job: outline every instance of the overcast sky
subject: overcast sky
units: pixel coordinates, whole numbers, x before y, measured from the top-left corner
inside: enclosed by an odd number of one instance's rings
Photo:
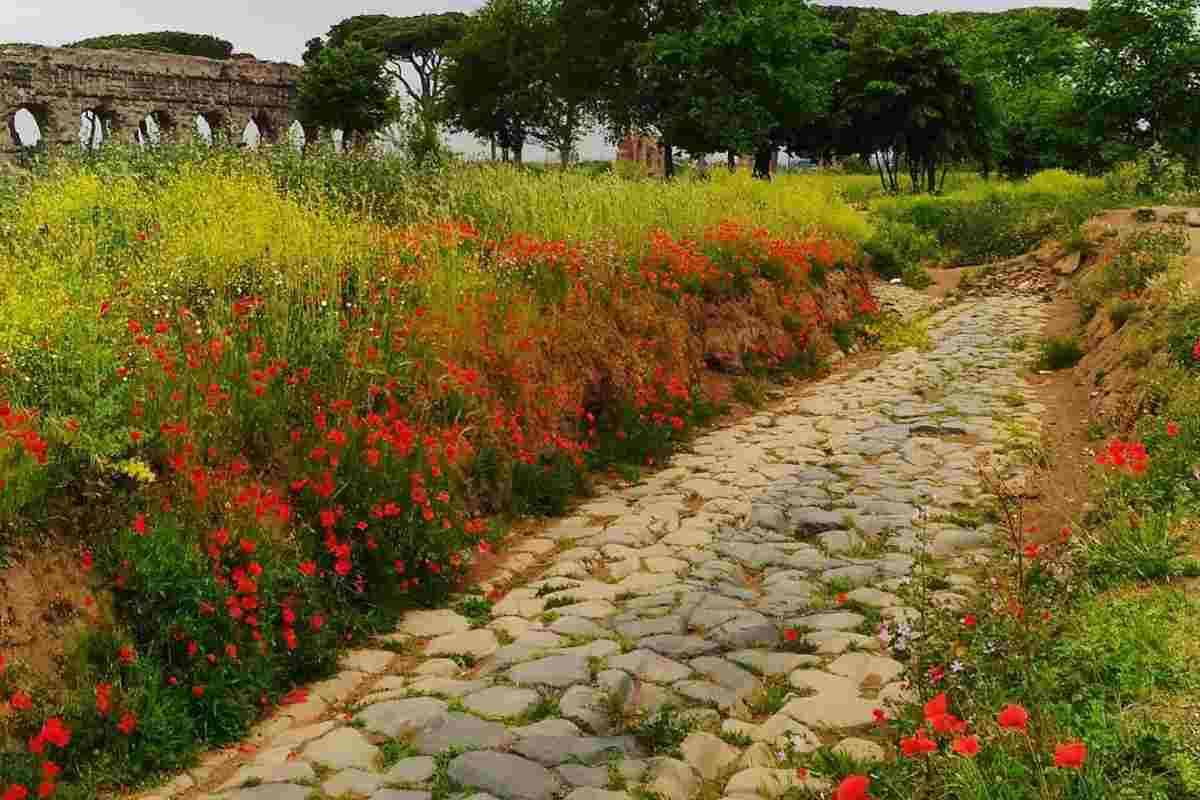
[[[471,11],[483,3],[471,0],[444,0],[440,2],[382,0],[360,5],[356,2],[314,2],[310,0],[0,0],[0,42],[26,42],[55,45],[103,34],[174,30],[212,34],[233,42],[237,51],[249,52],[262,59],[299,63],[306,40],[325,33],[332,25],[349,16],[366,13],[381,13],[399,16],[450,10]],[[888,7],[907,13],[921,13],[936,10],[997,10],[1030,5],[1087,7],[1087,1],[1045,0],[1038,2],[1005,2],[1001,0],[882,0],[878,2],[846,2],[838,4]],[[584,158],[610,158],[614,149],[597,137],[590,137],[580,149]],[[481,146],[456,137],[456,149],[483,150]]]

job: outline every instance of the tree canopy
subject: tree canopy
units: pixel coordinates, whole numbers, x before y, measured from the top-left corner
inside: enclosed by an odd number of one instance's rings
[[[216,59],[228,59],[232,56],[234,47],[231,42],[214,36],[171,31],[128,34],[116,34],[90,38],[70,43],[65,47],[93,49],[135,49],[182,55],[198,56]]]
[[[381,129],[395,118],[398,110],[391,91],[390,83],[383,67],[383,58],[353,40],[336,47],[324,47],[310,58],[298,88],[300,116],[306,124],[342,130],[348,141],[360,144],[367,135]]]

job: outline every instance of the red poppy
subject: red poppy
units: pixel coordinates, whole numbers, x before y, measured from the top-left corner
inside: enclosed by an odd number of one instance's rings
[[[1056,767],[1071,769],[1081,769],[1086,758],[1087,752],[1086,746],[1083,742],[1075,741],[1056,746],[1054,756],[1054,763]]]
[[[838,605],[844,605],[848,600],[848,594],[845,592],[840,592],[835,596],[835,600]]]
[[[301,688],[293,690],[283,697],[281,701],[281,705],[291,705],[300,704],[306,702],[308,695],[307,689]]]
[[[872,800],[867,793],[870,785],[870,780],[866,775],[854,774],[843,779],[835,790],[831,800]]]
[[[131,664],[134,660],[136,656],[134,649],[130,646],[126,645],[119,649],[118,654],[120,661],[125,664]]]
[[[1000,711],[997,717],[997,721],[1001,728],[1008,729],[1015,729],[1024,732],[1027,730],[1027,725],[1029,716],[1027,711],[1022,706],[1010,704]]]
[[[1166,426],[1166,432],[1169,437],[1173,438],[1177,436],[1179,432],[1179,428],[1177,424],[1173,422],[1168,422]]]
[[[132,735],[136,728],[136,719],[133,714],[127,712],[122,718],[117,727],[121,733],[127,736]]]
[[[301,573],[307,576],[311,576],[315,575],[317,567],[315,561],[308,561],[300,564],[298,568]]]
[[[937,743],[933,740],[927,737],[923,730],[919,729],[915,736],[906,738],[900,740],[900,744],[903,755],[907,757],[912,757],[926,754],[937,751]]]
[[[38,798],[47,798],[53,795],[56,789],[56,784],[50,781],[44,781],[39,785],[38,794]]]
[[[39,736],[48,742],[60,748],[64,748],[69,744],[71,737],[71,731],[65,726],[60,718],[56,717],[52,717],[44,722]]]
[[[318,631],[324,626],[324,619],[322,615],[318,614],[314,614],[310,619],[310,626],[314,631]]]
[[[42,775],[44,780],[52,780],[61,773],[61,767],[57,764],[50,761],[45,761],[41,766]]]
[[[885,712],[881,709],[876,708],[872,710],[872,712],[876,725],[882,725],[886,724],[888,718]]]
[[[958,738],[952,743],[952,749],[954,753],[970,758],[978,754],[980,748],[977,736],[972,735]]]
[[[1024,554],[1027,558],[1036,559],[1040,553],[1040,546],[1037,544],[1028,544],[1024,549]]]
[[[968,614],[962,619],[962,624],[966,627],[970,628],[975,626],[977,622],[976,616],[972,614]]]
[[[9,704],[12,709],[16,711],[29,711],[32,707],[32,700],[29,695],[21,691],[16,691],[10,699]]]
[[[201,698],[204,694],[205,690],[205,686],[201,685],[197,685],[192,687],[192,692],[193,696],[197,698]]]
[[[28,791],[24,785],[14,784],[8,787],[3,796],[2,800],[27,800],[28,796]]]
[[[943,691],[924,705],[924,717],[927,722],[934,718],[942,716],[946,714],[948,710],[948,700],[946,695]]]
[[[145,515],[143,514],[138,514],[135,518],[132,527],[133,531],[139,535],[145,535],[147,531]]]
[[[798,638],[798,631],[794,628],[786,628],[784,632],[785,639],[790,642],[795,642]]]
[[[107,716],[111,708],[111,694],[112,684],[100,683],[95,688],[95,699],[97,711],[101,716]]]

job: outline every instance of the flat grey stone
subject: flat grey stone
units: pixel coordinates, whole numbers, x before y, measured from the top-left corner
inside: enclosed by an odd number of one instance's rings
[[[841,631],[857,629],[865,621],[864,617],[856,613],[847,611],[842,611],[810,615],[795,620],[796,627],[805,628],[816,631],[836,630]]]
[[[591,620],[580,617],[570,616],[562,616],[555,620],[549,627],[551,631],[562,635],[573,636],[580,636],[607,637],[612,635],[611,631]]]
[[[659,634],[684,634],[687,629],[687,623],[682,617],[674,615],[638,620],[616,624],[614,628],[619,635],[632,639]]]
[[[459,633],[452,633],[437,637],[428,643],[425,649],[425,654],[432,657],[441,656],[468,655],[474,658],[483,658],[496,652],[500,646],[493,631],[483,628]]]
[[[696,636],[676,635],[658,635],[641,639],[638,643],[639,647],[651,650],[669,657],[682,657],[686,658],[713,653],[721,649],[718,643]]]
[[[590,668],[586,657],[575,655],[557,655],[522,664],[509,670],[509,677],[516,684],[525,686],[538,685],[546,685],[558,687],[564,687],[589,681],[591,677]]]
[[[493,717],[512,717],[519,716],[539,702],[540,696],[535,690],[496,686],[467,696],[463,700],[463,704],[466,709],[476,714]]]
[[[807,507],[794,510],[791,515],[791,523],[798,533],[805,535],[814,535],[828,531],[840,529],[844,526],[843,514],[812,507]]]
[[[333,797],[337,797],[349,793],[361,795],[370,795],[382,786],[384,780],[380,775],[354,768],[339,771],[321,784],[321,789],[324,794]]]
[[[461,785],[476,787],[505,800],[550,800],[561,787],[560,778],[541,765],[512,754],[483,750],[463,754],[450,762],[448,769],[449,778]]]
[[[690,668],[647,649],[638,649],[622,655],[609,658],[607,662],[609,667],[620,669],[630,673],[641,680],[668,683],[688,677],[692,672]]]
[[[417,750],[424,755],[436,755],[452,747],[469,748],[507,747],[515,737],[502,723],[486,721],[468,714],[450,712],[434,721],[417,735],[414,741]]]
[[[736,692],[742,692],[751,690],[758,686],[759,681],[753,674],[741,667],[724,659],[710,656],[704,656],[692,660],[688,664],[699,673],[708,677],[717,683]]]
[[[556,769],[566,783],[574,787],[584,787],[603,788],[609,784],[609,776],[607,767],[599,766],[586,766],[570,764],[563,764]]]
[[[422,729],[446,713],[447,705],[445,701],[432,698],[413,698],[378,703],[368,706],[357,714],[355,719],[363,724],[364,728],[370,732],[396,738],[411,734]]]
[[[389,783],[401,783],[410,784],[421,783],[431,778],[436,770],[436,760],[430,756],[418,756],[399,760],[385,773],[384,780]]]
[[[579,727],[574,723],[566,719],[555,718],[545,719],[531,724],[510,729],[515,735],[521,738],[532,736],[577,736],[581,734]]]
[[[615,737],[556,737],[534,736],[521,739],[512,746],[514,752],[548,766],[556,766],[568,761],[578,763],[593,764],[606,761],[614,754],[635,758],[643,755],[635,739],[629,736]]]
[[[600,734],[607,733],[612,724],[605,711],[607,698],[601,691],[588,686],[576,685],[567,690],[559,701],[559,709],[561,714],[568,719],[579,723],[593,732]]]
[[[303,786],[287,783],[274,783],[272,784],[264,784],[253,787],[236,790],[224,796],[228,800],[308,800],[312,791],[311,787]]]
[[[728,709],[735,704],[737,696],[732,690],[707,681],[685,680],[672,684],[672,690],[697,703],[710,704],[722,709]]]
[[[313,762],[332,769],[358,768],[366,770],[372,767],[380,751],[358,729],[351,727],[341,727],[308,744],[303,751],[304,757]]]

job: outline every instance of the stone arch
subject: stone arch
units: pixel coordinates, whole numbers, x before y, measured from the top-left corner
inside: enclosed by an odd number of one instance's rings
[[[264,134],[257,121],[252,115],[242,129],[239,141],[240,146],[246,147],[250,149],[256,149],[264,140]]]
[[[88,106],[81,111],[79,117],[79,144],[85,151],[94,151],[98,150],[115,135],[117,124],[116,115],[109,109],[102,106]]]
[[[176,127],[176,121],[172,114],[164,110],[154,110],[147,113],[139,120],[135,134],[137,141],[143,146],[154,146],[172,138]]]
[[[286,131],[286,126],[272,117],[269,113],[259,110],[254,110],[245,116],[246,122],[242,125],[240,141],[244,146],[254,148],[262,144],[270,144],[278,141],[281,131]]]
[[[13,147],[18,151],[31,149],[46,145],[50,126],[48,110],[43,106],[36,104],[27,104],[19,107],[8,116],[7,123]]]
[[[298,120],[294,120],[287,126],[283,140],[302,152],[307,149],[310,144],[315,143],[315,130],[305,126]]]
[[[230,139],[229,132],[229,114],[217,109],[211,109],[197,112],[193,118],[192,129],[196,136],[209,145]]]

